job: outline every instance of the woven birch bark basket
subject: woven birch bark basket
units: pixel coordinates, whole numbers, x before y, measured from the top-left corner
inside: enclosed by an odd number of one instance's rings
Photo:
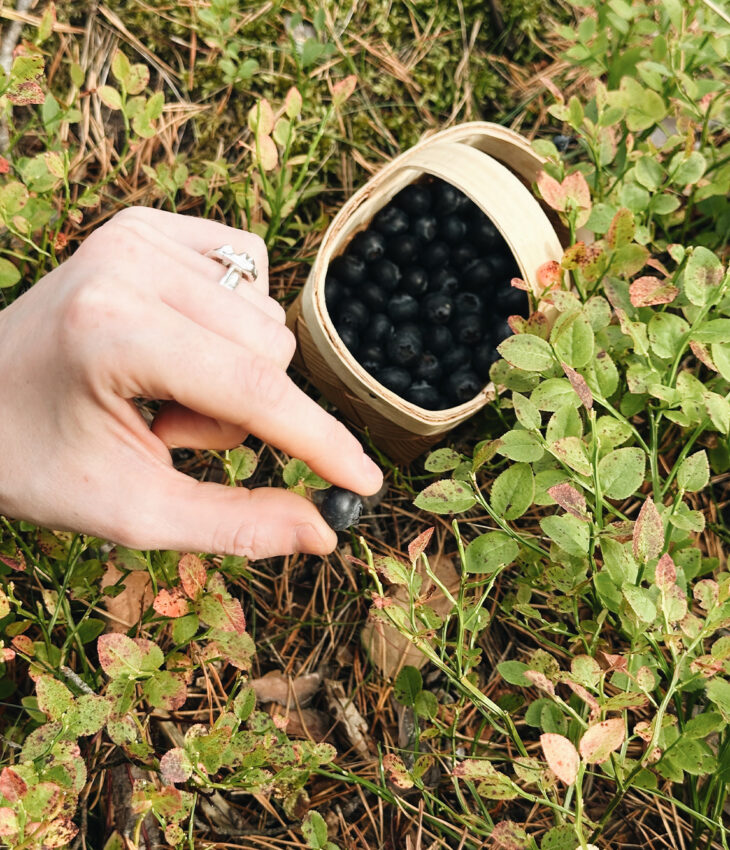
[[[387,165],[344,204],[327,230],[305,286],[288,311],[287,323],[297,337],[298,349],[294,364],[353,425],[365,429],[375,445],[396,462],[410,462],[494,398],[496,390],[490,382],[470,401],[445,410],[432,411],[411,404],[382,385],[357,362],[338,335],[325,305],[324,282],[330,261],[342,253],[356,233],[366,228],[375,214],[406,186],[428,174],[446,181],[465,193],[493,222],[509,246],[525,281],[536,290],[538,268],[544,263],[562,257],[561,241],[547,214],[528,188],[536,179],[543,162],[524,137],[504,127],[486,122],[473,122],[452,127],[423,140]]]

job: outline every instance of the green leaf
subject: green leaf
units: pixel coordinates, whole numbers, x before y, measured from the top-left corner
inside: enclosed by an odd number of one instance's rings
[[[111,709],[110,701],[104,697],[93,694],[84,694],[76,699],[75,704],[67,716],[68,732],[72,737],[93,735],[103,728],[109,717]]]
[[[629,447],[613,450],[598,463],[598,475],[605,496],[612,499],[625,499],[634,493],[643,483],[645,472],[645,454],[642,449]]]
[[[719,710],[726,723],[730,723],[730,681],[717,677],[711,680],[707,685],[707,696],[716,706]]]
[[[63,684],[52,677],[43,675],[37,680],[36,686],[39,708],[48,715],[50,720],[59,720],[65,712],[69,710],[73,703],[73,696],[69,689]]]
[[[577,369],[586,365],[592,357],[594,348],[594,337],[593,330],[589,321],[582,311],[568,314],[562,314],[556,321],[552,331],[550,339],[558,359]]]
[[[663,168],[656,158],[650,155],[645,155],[638,160],[635,166],[635,178],[639,183],[651,192],[655,192],[663,182],[664,176]]]
[[[425,469],[432,472],[442,472],[451,470],[455,468],[461,463],[462,457],[460,453],[450,448],[442,448],[434,451],[429,454],[424,464]]]
[[[610,248],[616,249],[632,243],[636,229],[633,212],[625,208],[621,208],[616,213],[612,220],[607,233],[606,239]],[[638,165],[646,159],[655,164],[655,161],[651,158],[645,156],[644,160],[640,160]]]
[[[730,403],[722,396],[713,392],[704,392],[704,398],[705,406],[713,424],[721,433],[726,434],[730,433]]]
[[[645,500],[635,524],[633,535],[633,554],[641,562],[646,562],[660,555],[664,545],[664,529],[662,520],[651,496],[648,496]]]
[[[713,733],[720,731],[726,724],[721,714],[711,711],[706,711],[691,718],[686,724],[682,733],[682,737],[693,739],[703,739]]]
[[[497,669],[500,674],[508,683],[527,688],[532,687],[532,683],[524,674],[530,669],[528,665],[522,662],[514,660],[498,663]]]
[[[541,416],[540,412],[534,403],[525,396],[517,392],[513,392],[512,399],[516,416],[520,424],[528,431],[540,429],[541,424]]]
[[[577,409],[572,404],[566,404],[556,410],[550,418],[546,430],[545,436],[548,443],[552,443],[565,437],[575,437],[580,438],[583,433],[583,422]]]
[[[703,775],[714,773],[717,769],[717,760],[706,743],[698,740],[686,740],[680,739],[667,756],[673,764],[691,775]]]
[[[725,380],[730,382],[730,344],[714,343],[711,347],[711,352],[712,358],[719,372]]]
[[[104,105],[113,110],[122,110],[122,102],[120,93],[114,88],[108,85],[102,85],[97,90],[97,94]]]
[[[672,174],[672,183],[681,188],[689,184],[693,184],[698,182],[705,172],[707,163],[703,155],[698,151],[693,150],[688,155],[683,151],[676,154],[671,160],[668,169],[671,176]]]
[[[511,563],[516,559],[519,553],[519,546],[513,538],[504,532],[500,531],[492,531],[475,538],[466,548],[464,567],[465,571],[470,574],[490,574]]]
[[[20,270],[11,262],[3,258],[0,258],[0,289],[11,287],[18,283],[21,278]]]
[[[402,669],[397,676],[394,685],[394,695],[396,700],[403,705],[411,707],[415,705],[416,698],[423,688],[423,681],[420,671],[416,668],[407,664]]]
[[[568,380],[564,378],[550,378],[541,382],[533,391],[530,398],[534,405],[540,410],[554,412],[565,405],[571,405],[577,409],[581,403],[578,396]]]
[[[682,339],[689,330],[689,324],[680,316],[666,312],[664,313],[654,313],[648,323],[648,335],[653,352],[662,359],[670,359],[674,358]]]
[[[498,346],[499,353],[511,365],[529,372],[539,372],[548,370],[555,362],[551,348],[547,342],[532,334],[518,334],[510,337]]]
[[[416,697],[414,705],[414,710],[419,717],[428,718],[435,718],[438,712],[438,702],[435,695],[431,691],[422,690]]]
[[[282,475],[284,482],[289,488],[306,487],[317,489],[324,489],[329,486],[328,482],[315,474],[303,460],[292,458],[287,463],[282,471]]]
[[[438,514],[461,513],[470,509],[476,502],[472,488],[465,482],[452,479],[443,479],[430,485],[419,494],[414,501],[415,507]]]
[[[730,318],[718,318],[704,323],[691,332],[691,339],[705,343],[723,343],[730,340]]]
[[[540,521],[540,525],[544,533],[562,549],[569,554],[578,557],[582,557],[588,554],[590,543],[590,525],[571,515],[554,515],[543,517]]]
[[[648,624],[653,623],[657,616],[657,611],[656,606],[651,597],[648,590],[640,587],[628,586],[623,587],[623,595],[632,610],[640,620]]]
[[[193,613],[174,620],[172,624],[172,636],[173,640],[177,645],[181,645],[185,644],[195,636],[199,627],[199,619],[197,615]]]
[[[689,456],[681,463],[677,472],[677,481],[680,488],[689,492],[696,492],[705,488],[709,481],[709,464],[706,452],[704,449]]]
[[[240,446],[229,451],[227,457],[227,465],[230,472],[234,479],[238,481],[245,480],[251,477],[257,466],[257,455],[250,447]]]
[[[549,451],[566,465],[580,474],[587,476],[591,475],[592,467],[587,455],[583,441],[577,437],[566,437],[557,440],[548,446]]]
[[[97,648],[100,666],[111,679],[123,675],[135,677],[143,670],[143,655],[142,650],[137,643],[125,635],[120,633],[102,634],[97,641]]]
[[[251,715],[255,707],[256,701],[256,693],[254,688],[250,685],[244,685],[234,699],[233,710],[235,714],[241,722],[245,722]]]
[[[666,106],[663,98],[657,93],[640,85],[636,80],[628,76],[624,76],[621,81],[620,86],[623,101],[626,111],[626,126],[632,132],[638,132],[647,129],[660,122],[666,114]]]
[[[527,431],[517,429],[508,432],[501,436],[497,452],[515,461],[526,462],[535,462],[542,458],[544,451],[536,436]]]
[[[611,538],[606,537],[601,539],[600,543],[604,566],[608,572],[613,582],[618,588],[628,584],[635,585],[638,574],[638,565],[627,546]]]
[[[535,490],[534,476],[530,465],[526,463],[516,463],[502,472],[493,483],[490,496],[491,506],[495,513],[507,520],[513,520],[523,515],[533,502]]]
[[[685,294],[692,304],[702,307],[709,303],[715,296],[716,291],[723,278],[723,267],[717,256],[710,250],[701,246],[697,246],[693,250],[684,270],[683,281]]]

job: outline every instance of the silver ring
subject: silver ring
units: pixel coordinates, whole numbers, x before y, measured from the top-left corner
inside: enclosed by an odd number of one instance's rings
[[[205,256],[216,260],[228,269],[218,283],[230,291],[234,291],[244,277],[250,282],[256,281],[258,273],[254,259],[246,252],[236,253],[232,246],[227,244],[207,252]]]

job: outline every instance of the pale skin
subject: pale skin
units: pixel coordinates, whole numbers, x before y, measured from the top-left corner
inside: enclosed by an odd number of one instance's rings
[[[117,215],[91,235],[69,260],[54,270],[0,314],[0,514],[56,529],[80,531],[138,549],[166,549],[263,557],[301,552],[324,555],[336,547],[336,536],[308,500],[279,488],[245,489],[198,481],[172,468],[170,447],[223,450],[239,445],[249,433],[302,460],[325,480],[368,496],[382,486],[382,474],[350,432],[297,387],[285,373],[295,349],[295,339],[284,323],[284,309],[268,295],[268,263],[264,242],[252,234],[210,221],[144,208],[132,208]],[[218,285],[224,267],[204,254],[226,243],[253,256],[260,274],[254,283],[242,282],[233,293]],[[138,412],[134,398],[160,399],[166,402],[150,428]]]

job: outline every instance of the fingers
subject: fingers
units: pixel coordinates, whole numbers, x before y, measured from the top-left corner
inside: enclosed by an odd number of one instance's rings
[[[180,246],[185,246],[202,256],[209,251],[230,244],[236,252],[247,252],[254,260],[258,274],[254,283],[250,285],[265,295],[268,294],[268,255],[264,241],[254,234],[213,221],[206,219],[172,213],[160,210],[142,207],[131,207],[117,214],[114,219],[119,223],[133,227],[140,225],[147,227],[151,232],[163,235],[172,240]]]
[[[246,430],[237,425],[208,417],[173,402],[164,404],[152,423],[152,431],[169,449],[178,448],[224,450],[236,447],[247,437]]]
[[[145,489],[154,496],[147,510],[144,524],[148,531],[140,530],[145,539],[131,541],[136,548],[156,548],[238,555],[256,559],[299,552],[322,555],[332,552],[337,543],[336,534],[328,527],[312,502],[285,490],[266,488],[251,490],[199,482],[173,470],[166,470],[162,475],[155,473],[154,483],[148,483]]]
[[[161,349],[145,337],[129,351],[129,375],[137,382],[127,389],[131,394],[173,399],[185,407],[211,418],[231,422],[288,453],[303,460],[318,474],[333,483],[365,495],[375,493],[382,484],[382,473],[364,453],[359,443],[352,434],[297,387],[285,373],[268,359],[257,355],[203,328],[170,309],[158,319],[157,332],[166,343]]]

